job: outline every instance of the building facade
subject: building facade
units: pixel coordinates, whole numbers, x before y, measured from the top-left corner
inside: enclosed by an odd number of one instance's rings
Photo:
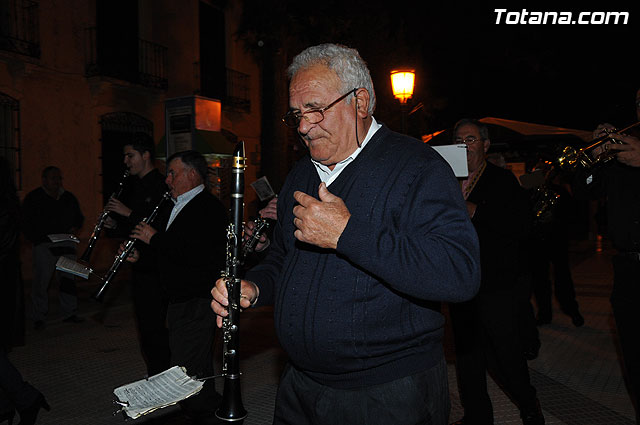
[[[255,194],[248,185],[260,175],[260,82],[258,65],[234,36],[241,14],[239,2],[218,0],[71,0],[63,2],[24,0],[0,0],[0,155],[7,157],[14,167],[17,186],[21,197],[41,184],[41,170],[52,164],[62,169],[65,187],[78,197],[86,222],[79,236],[83,248],[108,197],[123,176],[122,145],[139,131],[152,135],[162,158],[166,139],[165,105],[170,99],[194,97],[219,100],[218,131],[209,132],[204,142],[193,147],[210,155],[212,168],[225,166],[216,155],[230,151],[238,140],[244,140],[249,161],[245,176],[247,214],[255,213]],[[107,268],[114,256],[97,252],[113,249],[113,244],[103,244],[92,256],[101,258]],[[30,276],[30,247],[24,246],[23,271],[25,278]],[[225,195],[222,181],[216,186],[221,197]],[[224,170],[213,174],[224,180]]]

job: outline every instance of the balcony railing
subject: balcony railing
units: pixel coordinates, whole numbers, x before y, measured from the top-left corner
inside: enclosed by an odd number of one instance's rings
[[[137,39],[137,55],[127,63],[112,63],[99,51],[96,36],[96,27],[85,29],[85,75],[89,77],[102,75],[116,78],[149,87],[164,89],[168,88],[167,68],[168,64],[166,47],[141,39]]]
[[[250,113],[251,107],[249,92],[249,86],[250,80],[249,75],[227,68],[227,77],[226,98],[225,107],[229,107],[236,110],[240,110],[247,113]]]
[[[15,178],[15,182],[18,190],[22,189],[21,151],[20,106],[17,100],[0,92],[0,157],[4,157],[9,163],[10,167],[14,174]]]
[[[138,62],[140,81],[143,85],[156,88],[167,89],[168,85],[167,72],[168,61],[167,60],[167,54],[168,48],[145,40],[139,39],[139,60]]]
[[[0,50],[10,51],[29,56],[39,58],[40,54],[39,34],[38,5],[36,2],[29,0],[10,0],[0,2]]]

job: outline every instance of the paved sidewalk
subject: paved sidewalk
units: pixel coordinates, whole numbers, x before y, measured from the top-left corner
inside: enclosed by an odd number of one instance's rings
[[[80,282],[80,313],[87,321],[79,324],[63,323],[56,309],[56,293],[51,293],[51,313],[45,330],[35,332],[28,321],[25,347],[16,347],[9,356],[27,380],[43,392],[52,408],[51,412],[41,412],[38,425],[94,425],[123,424],[125,420],[121,414],[114,415],[113,388],[143,378],[145,369],[139,350],[126,283],[127,274],[125,269],[109,292],[105,304],[96,303],[89,297],[99,287],[97,283]],[[610,249],[597,253],[589,242],[572,247],[573,272],[579,304],[586,321],[583,327],[576,329],[555,305],[553,323],[540,328],[542,346],[539,357],[529,363],[533,383],[537,390],[548,424],[634,424],[634,412],[623,382],[617,354],[615,329],[609,303],[611,284]],[[241,319],[241,361],[243,402],[249,414],[244,423],[248,425],[270,424],[278,376],[286,359],[275,339],[270,308],[262,308],[244,312]],[[490,389],[497,424],[520,424],[517,408],[491,380]],[[179,409],[173,406],[128,423],[153,425],[182,423]],[[456,420],[462,416],[456,384],[454,365],[449,363],[449,376],[452,404],[451,421]],[[450,344],[450,337],[444,343]]]

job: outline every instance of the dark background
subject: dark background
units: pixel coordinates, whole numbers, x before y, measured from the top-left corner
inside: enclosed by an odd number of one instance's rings
[[[410,110],[420,104],[425,105],[408,117],[408,133],[417,136],[452,126],[460,117],[480,118],[489,116],[591,131],[601,122],[609,122],[621,128],[635,121],[635,94],[640,85],[637,42],[639,34],[637,7],[610,2],[578,8],[537,2],[534,6],[493,3],[472,6],[449,2],[403,1],[366,1],[307,3],[288,1],[245,0],[244,34],[249,45],[264,55],[286,55],[288,64],[293,56],[307,46],[324,42],[337,42],[357,48],[371,69],[378,98],[377,119],[398,130],[401,126],[400,107],[391,94],[389,72],[395,68],[408,66],[416,69],[416,89],[409,105]],[[582,11],[625,11],[631,14],[627,25],[496,25],[496,8],[504,8],[508,11],[571,11],[577,14]]]
[[[495,25],[496,15],[492,8],[473,10],[457,19],[448,19],[436,25],[438,36],[432,33],[432,42],[423,39],[424,84],[417,96],[423,96],[434,104],[434,122],[447,125],[461,115],[478,117],[489,116],[571,128],[590,130],[600,122],[607,121],[621,128],[635,121],[635,93],[640,87],[636,41],[638,28],[638,17],[627,8],[609,10],[631,12],[628,25]],[[562,11],[568,9],[556,8],[534,8],[538,11]],[[434,41],[443,36],[447,41],[441,44]],[[600,10],[604,9],[584,7],[583,11]],[[506,7],[510,11],[522,9]]]

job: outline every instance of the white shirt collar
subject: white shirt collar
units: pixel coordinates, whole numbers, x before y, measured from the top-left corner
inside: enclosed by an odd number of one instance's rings
[[[204,184],[200,184],[194,188],[180,195],[176,199],[172,199],[174,203],[174,206],[171,212],[169,219],[167,223],[166,229],[168,229],[171,224],[185,205],[201,192],[204,190]]]
[[[351,163],[356,158],[376,132],[382,127],[380,126],[372,115],[372,122],[365,138],[361,143],[359,147],[355,149],[355,151],[344,160],[336,164],[332,171],[329,167],[311,159],[312,162],[315,166],[321,181],[326,183],[327,186],[333,182],[347,165]]]
[[[180,195],[174,200],[173,200],[176,205],[181,204],[186,204],[198,194],[204,190],[204,184],[200,184],[192,189]]]

